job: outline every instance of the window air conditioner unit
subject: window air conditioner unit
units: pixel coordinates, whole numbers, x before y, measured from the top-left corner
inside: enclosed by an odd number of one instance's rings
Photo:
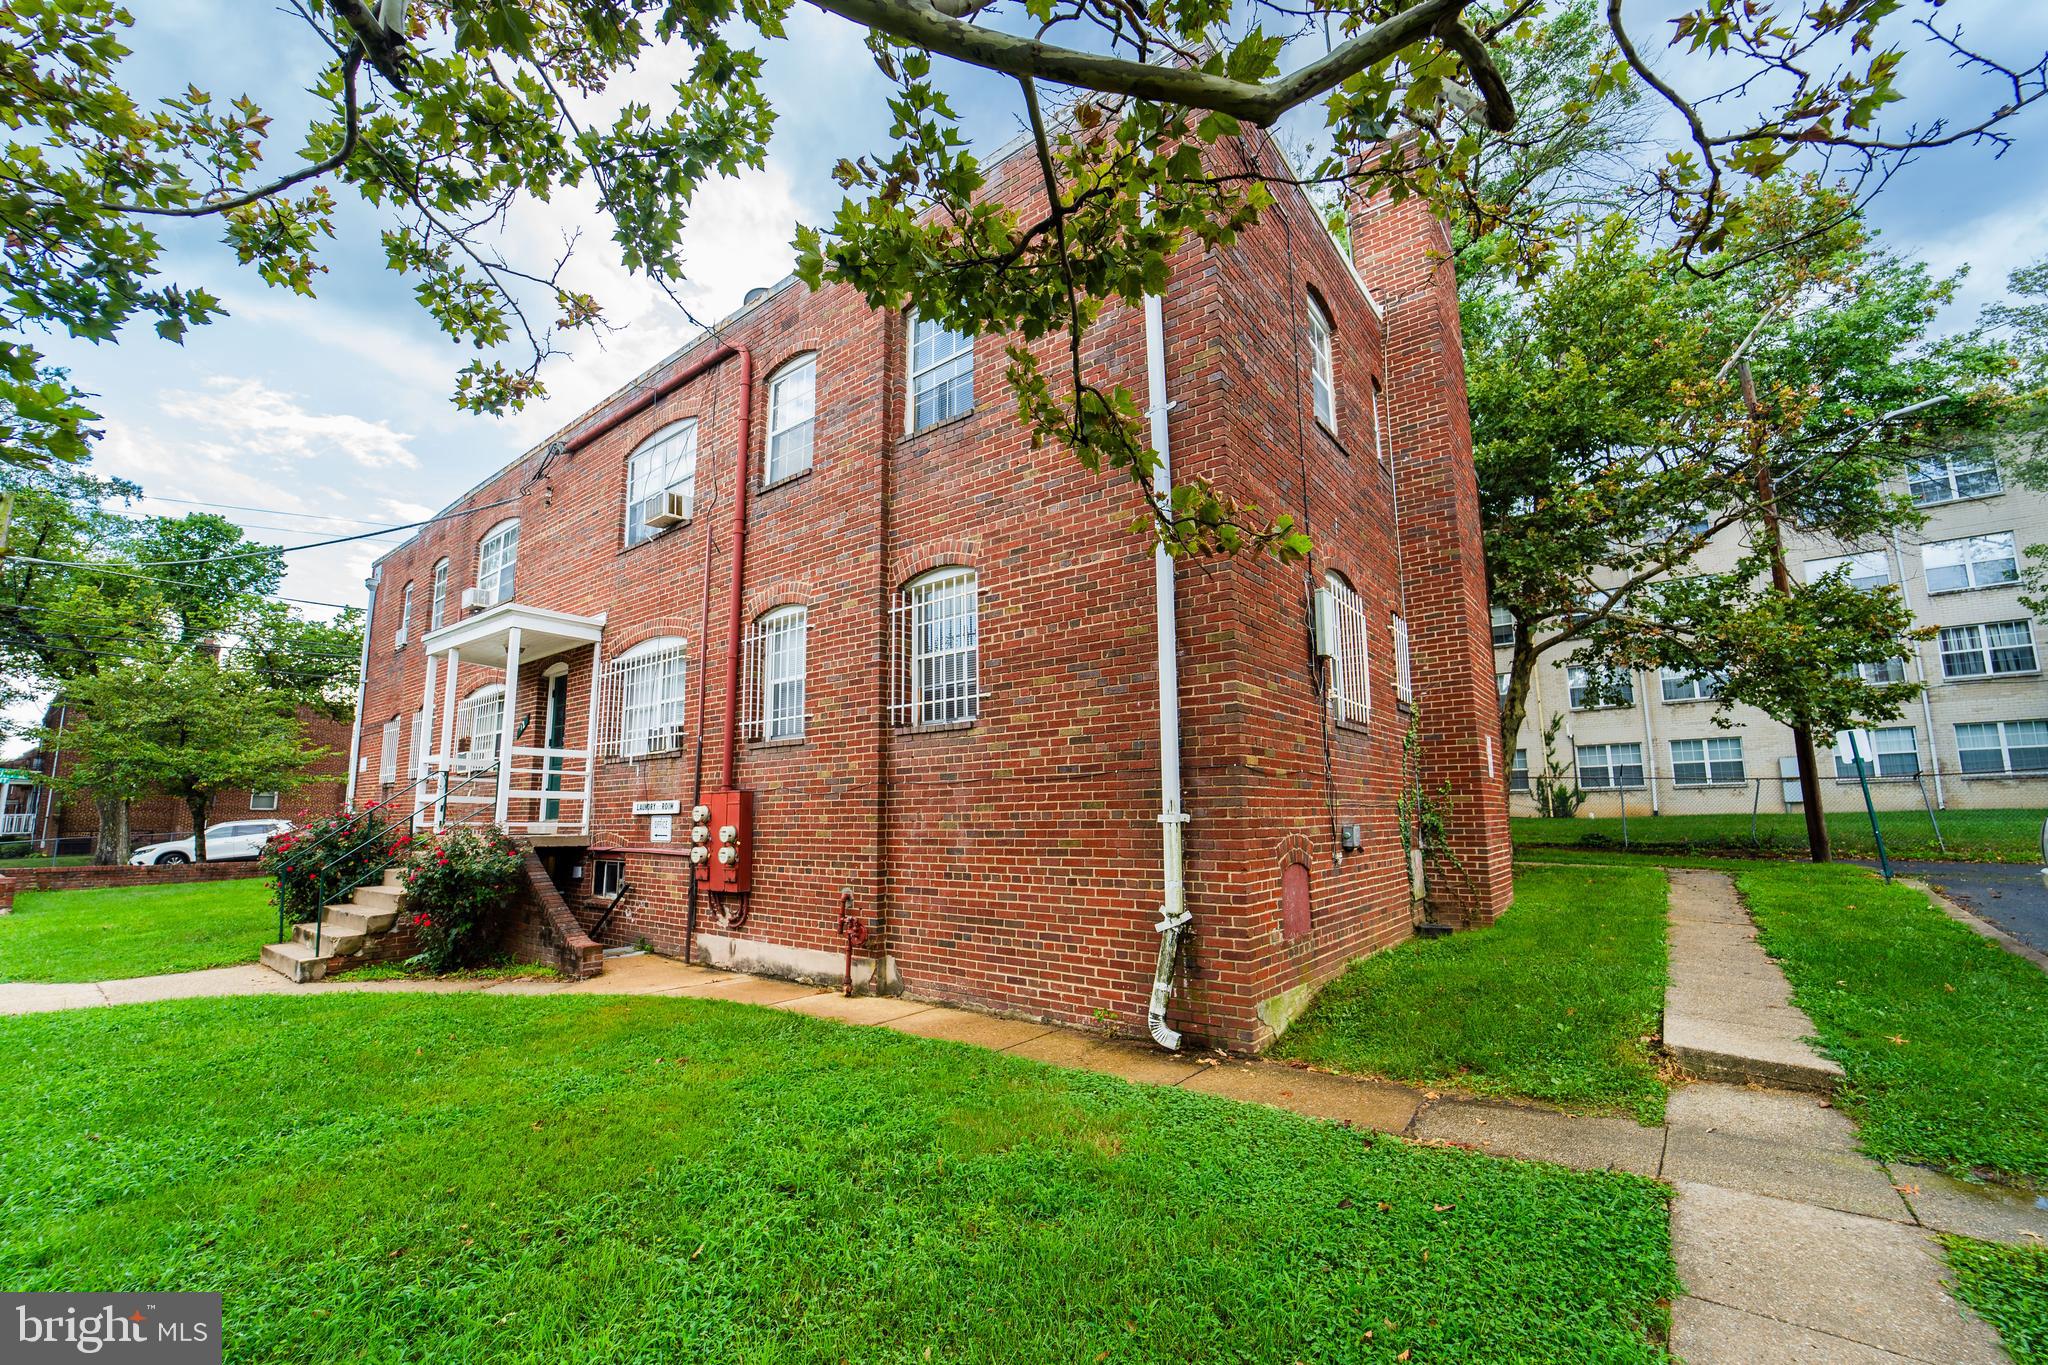
[[[1313,630],[1315,655],[1319,658],[1337,658],[1340,652],[1339,603],[1335,594],[1327,589],[1317,589],[1313,598]]]
[[[690,494],[673,491],[666,491],[650,497],[643,505],[643,518],[648,527],[663,528],[685,523],[690,520],[692,512],[692,498]]]
[[[471,587],[462,590],[460,597],[460,605],[465,610],[476,610],[489,604],[482,588]]]
[[[409,631],[405,629],[401,629],[396,633],[395,640],[395,646],[402,649],[408,643],[409,635]]]

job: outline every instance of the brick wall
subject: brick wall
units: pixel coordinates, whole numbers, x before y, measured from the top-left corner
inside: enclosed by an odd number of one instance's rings
[[[224,862],[136,867],[123,865],[109,866],[10,867],[0,878],[0,895],[10,905],[14,894],[24,891],[66,890],[208,882],[242,879],[262,875],[255,861]]]
[[[698,928],[800,953],[840,952],[835,926],[842,891],[877,928],[865,951],[889,957],[908,992],[1073,1023],[1107,1009],[1127,1032],[1141,1026],[1161,894],[1153,565],[1148,541],[1125,530],[1140,502],[1122,476],[1089,473],[1062,450],[1033,450],[1003,388],[1003,337],[976,341],[974,411],[946,425],[905,436],[905,324],[844,290],[781,287],[720,329],[725,342],[751,350],[756,384],[743,394],[736,361],[718,366],[569,455],[533,452],[465,495],[471,513],[438,523],[380,561],[357,799],[378,800],[417,770],[412,731],[427,666],[419,640],[435,563],[449,561],[449,618],[476,575],[477,539],[507,516],[521,517],[517,602],[603,620],[606,657],[664,635],[688,641],[686,741],[677,754],[599,763],[590,849],[622,860],[632,892],[603,930],[604,941],[681,949],[689,901],[684,819],[672,845],[654,845],[634,800],[691,800],[717,784],[740,403],[754,404],[743,476],[760,483],[769,379],[794,356],[818,356],[814,468],[750,498],[743,618],[790,603],[808,608],[807,729],[801,743],[742,743],[737,782],[756,799],[754,891],[742,908],[703,900]],[[1189,894],[1195,929],[1173,1016],[1200,1038],[1260,1045],[1345,961],[1408,935],[1412,921],[1394,803],[1406,713],[1395,705],[1390,622],[1400,603],[1392,476],[1396,467],[1471,464],[1449,425],[1410,418],[1382,459],[1372,416],[1372,380],[1383,373],[1381,320],[1304,196],[1283,188],[1278,209],[1230,250],[1178,259],[1164,305],[1175,470],[1306,521],[1319,549],[1307,570],[1251,559],[1178,568]],[[973,568],[979,577],[982,714],[972,727],[918,733],[889,723],[890,610],[902,585],[941,564]],[[1372,717],[1359,727],[1333,725],[1309,644],[1307,594],[1335,570],[1357,587],[1371,619]],[[625,462],[647,437],[683,418],[699,422],[696,519],[639,545],[623,547]],[[1146,354],[1139,310],[1110,308],[1087,336],[1090,377],[1144,391]],[[511,718],[541,717],[545,667],[568,668],[568,745],[586,744],[591,650],[523,663]],[[1335,432],[1310,414],[1305,308],[1313,290],[1337,333]],[[1433,650],[1421,709],[1447,742],[1479,753],[1459,727],[1492,725],[1450,703],[1456,647]],[[1463,395],[1440,337],[1434,373],[1425,341],[1387,384]],[[1402,512],[1456,522],[1455,479],[1403,489]],[[1282,930],[1281,887],[1293,864],[1307,869],[1310,915],[1299,933]],[[1481,870],[1507,867],[1504,824],[1472,823]],[[1029,201],[1037,176],[1027,157],[999,168],[994,192]],[[576,431],[697,358],[685,352],[573,425]],[[376,784],[378,735],[399,719],[399,782]],[[1481,577],[1472,690],[1493,696]],[[1418,644],[1472,623],[1410,608]],[[392,643],[406,582],[415,583],[412,643]],[[501,680],[496,669],[462,665],[457,695]],[[1336,826],[1361,824],[1363,848],[1339,858]],[[1456,325],[1439,309],[1413,330]]]
[[[311,780],[280,795],[275,810],[252,810],[252,791],[224,792],[213,801],[208,823],[250,819],[282,818],[301,823],[342,809],[351,723],[302,709],[299,716],[309,745],[326,751],[306,769]],[[46,787],[37,794],[42,801],[58,803],[47,820],[38,819],[35,846],[42,850],[58,840],[96,840],[99,818],[89,795],[59,796]],[[193,833],[189,811],[182,801],[166,797],[150,797],[130,803],[130,826],[133,846],[188,837]],[[58,747],[54,755],[58,775],[68,774],[75,765],[77,749]],[[40,748],[22,761],[41,764],[49,758]],[[59,723],[58,708],[53,708],[45,723],[53,728]]]

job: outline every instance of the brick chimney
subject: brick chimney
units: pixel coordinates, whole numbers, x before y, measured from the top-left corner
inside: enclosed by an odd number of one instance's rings
[[[1489,608],[1455,276],[1448,231],[1419,196],[1400,203],[1361,195],[1348,206],[1349,232],[1355,266],[1384,311],[1385,396],[1399,500],[1398,529],[1424,783],[1432,794],[1449,782],[1453,799],[1444,815],[1451,857],[1431,859],[1427,870],[1431,910],[1443,922],[1469,927],[1489,923],[1509,904],[1512,884],[1505,787],[1509,759],[1499,753],[1499,718]]]

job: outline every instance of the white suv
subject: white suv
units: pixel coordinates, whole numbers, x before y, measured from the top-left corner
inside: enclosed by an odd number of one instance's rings
[[[245,860],[257,858],[270,838],[293,828],[292,821],[280,819],[262,819],[227,822],[207,827],[207,861]],[[133,851],[129,863],[137,866],[182,864],[194,861],[196,856],[195,840],[189,837],[181,840],[152,844]]]

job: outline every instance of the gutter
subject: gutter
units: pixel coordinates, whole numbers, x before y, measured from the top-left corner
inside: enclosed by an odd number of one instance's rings
[[[357,783],[361,736],[367,686],[367,664],[374,619],[375,604],[382,573],[380,565],[365,583],[368,593],[368,603],[365,611],[363,641],[359,663],[359,681],[350,743],[344,809],[353,812]]]
[[[1185,899],[1183,828],[1189,818],[1183,807],[1175,581],[1174,562],[1163,543],[1155,543],[1154,558],[1161,797],[1160,813],[1163,903],[1158,924],[1159,944],[1147,1013],[1147,1029],[1160,1048],[1179,1051],[1183,1036],[1168,1025],[1166,1016],[1174,964],[1191,918]],[[1172,482],[1168,401],[1166,387],[1162,296],[1150,293],[1143,301],[1150,441],[1159,458],[1152,477],[1155,496],[1170,498]]]

